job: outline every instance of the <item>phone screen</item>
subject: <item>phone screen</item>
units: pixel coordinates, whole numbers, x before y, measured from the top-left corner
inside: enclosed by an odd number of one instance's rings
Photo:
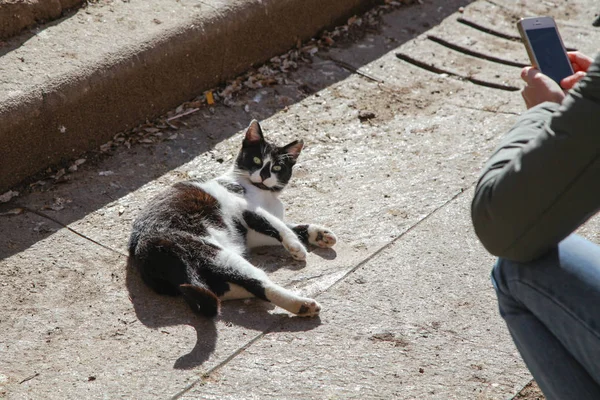
[[[534,54],[537,60],[540,71],[551,78],[558,83],[564,78],[573,74],[570,62],[566,55],[556,31],[554,28],[539,28],[525,31],[529,40]]]

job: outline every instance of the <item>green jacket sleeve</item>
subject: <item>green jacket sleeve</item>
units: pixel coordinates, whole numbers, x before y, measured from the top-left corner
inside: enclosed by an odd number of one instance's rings
[[[514,126],[503,139],[486,164],[476,188],[471,210],[474,227],[479,238],[488,251],[494,255],[516,261],[530,261],[542,255],[571,233],[600,209],[600,54],[589,69],[587,75],[567,96],[561,105],[547,102],[534,107],[522,114]]]

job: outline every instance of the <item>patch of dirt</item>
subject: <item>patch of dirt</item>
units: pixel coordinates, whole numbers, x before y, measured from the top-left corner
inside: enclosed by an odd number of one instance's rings
[[[389,332],[385,332],[381,333],[374,334],[368,338],[375,342],[389,342],[393,343],[395,347],[406,347],[410,344],[407,340],[401,337],[396,337],[393,333]]]
[[[393,8],[415,4],[420,4],[420,0],[385,0],[384,5],[375,8],[369,12],[362,15],[356,15],[348,19],[347,24],[336,28],[331,32],[337,43],[343,47],[349,46],[357,41],[365,38],[368,33],[379,33],[381,23],[383,14]]]
[[[546,399],[541,390],[537,384],[537,383],[533,380],[527,384],[512,400],[544,400]]]

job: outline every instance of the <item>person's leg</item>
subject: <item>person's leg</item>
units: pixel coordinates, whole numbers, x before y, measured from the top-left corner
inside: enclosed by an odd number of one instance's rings
[[[492,273],[492,279],[497,292],[500,312],[506,323],[516,345],[533,376],[548,399],[600,399],[600,247],[576,235],[571,235],[560,243],[558,247],[539,259],[529,263],[519,263],[499,259]]]

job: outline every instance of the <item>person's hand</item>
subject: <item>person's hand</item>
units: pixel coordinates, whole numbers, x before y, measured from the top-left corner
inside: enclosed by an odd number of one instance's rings
[[[593,58],[589,57],[578,51],[573,52],[568,52],[567,54],[570,61],[573,67],[574,72],[587,72],[590,66],[593,62]]]
[[[564,90],[569,90],[586,75],[587,70],[592,63],[593,59],[579,52],[567,52],[568,56],[573,68],[575,73],[572,75],[563,79],[560,84]]]
[[[561,103],[565,96],[565,94],[563,90],[556,82],[546,75],[542,74],[539,70],[532,67],[524,67],[521,72],[521,78],[527,83],[521,93],[528,109],[544,102],[549,101],[557,103]]]

